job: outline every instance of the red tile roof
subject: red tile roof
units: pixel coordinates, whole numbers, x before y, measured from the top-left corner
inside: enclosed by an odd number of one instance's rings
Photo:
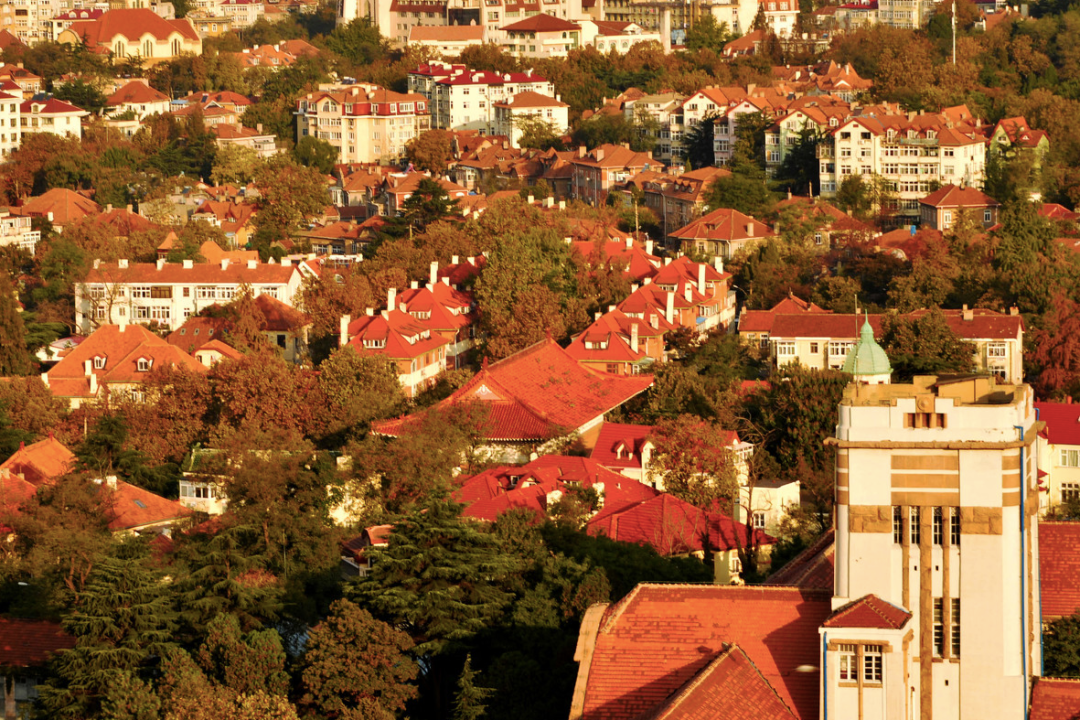
[[[642,449],[654,431],[654,425],[634,425],[605,422],[601,427],[595,446],[591,454],[591,459],[608,468],[641,468],[641,457]]]
[[[546,32],[579,31],[581,27],[575,23],[550,15],[541,13],[502,27],[501,30],[505,32]]]
[[[661,494],[648,500],[621,508],[605,508],[587,523],[587,532],[591,535],[603,535],[618,541],[651,546],[664,556],[680,555],[704,550],[703,538],[708,537],[711,549],[724,551],[748,546],[749,536],[745,524],[736,522],[728,516],[715,512],[707,512],[671,495]],[[773,540],[763,532],[755,531],[759,545],[771,544]]]
[[[771,336],[775,338],[846,338],[857,339],[864,318],[850,314],[804,313],[800,314],[779,314],[774,317]],[[963,340],[989,339],[1010,339],[1019,337],[1024,325],[1019,315],[1005,315],[991,310],[975,309],[971,320],[964,320],[961,310],[942,310],[950,329]],[[878,338],[882,331],[882,315],[871,314],[866,317]],[[903,316],[915,320],[929,312],[921,309]]]
[[[1046,423],[1044,433],[1050,443],[1060,445],[1075,445],[1080,446],[1080,404],[1047,402],[1036,402],[1035,406],[1039,420]]]
[[[835,545],[835,532],[830,529],[824,535],[768,578],[764,584],[800,587],[810,589],[832,589],[834,585]]]
[[[1041,521],[1039,525],[1039,542],[1041,597],[1041,609],[1043,621],[1070,616],[1080,611],[1080,522],[1057,522]]]
[[[791,720],[795,716],[739,645],[731,645],[653,713],[649,714],[644,720],[715,720],[720,717],[726,720]]]
[[[764,222],[730,208],[722,208],[713,211],[672,233],[671,237],[691,241],[701,239],[723,242],[731,242],[770,237],[774,234]]]
[[[165,20],[150,9],[113,9],[105,13],[97,20],[72,23],[70,30],[83,39],[86,45],[93,47],[99,45],[111,48],[110,44],[113,38],[119,35],[130,41],[136,41],[148,33],[158,41],[166,41],[172,33],[177,33],[190,40],[198,40],[199,36],[189,20]]]
[[[65,225],[81,218],[101,213],[101,207],[95,202],[71,190],[63,188],[55,188],[39,196],[30,198],[19,210],[24,214],[45,217],[51,212],[53,216],[52,222],[56,225]]]
[[[75,646],[75,638],[65,633],[58,622],[43,620],[32,620],[12,618],[0,618],[0,667],[22,668],[44,666],[52,655]]]
[[[0,466],[0,533],[7,534],[10,530],[3,523],[5,515],[18,515],[22,506],[36,494],[38,487],[10,471]]]
[[[349,344],[360,354],[375,354],[384,355],[395,360],[411,360],[435,351],[448,344],[448,340],[398,308],[372,315],[365,315],[351,322],[348,327]],[[382,343],[377,347],[372,347],[372,343]]]
[[[839,608],[823,623],[823,627],[852,628],[866,628],[899,630],[912,618],[911,613],[884,600],[870,593]]]
[[[154,263],[129,263],[126,268],[119,267],[117,263],[103,263],[88,272],[86,283],[166,284],[234,284],[287,285],[298,270],[297,265],[282,265],[274,263],[258,263],[250,268],[246,263],[230,262],[224,270],[220,264],[196,263],[188,269],[181,263],[165,263],[160,268]]]
[[[652,376],[602,376],[586,370],[553,341],[547,340],[536,344],[483,369],[451,396],[441,402],[440,406],[475,401],[484,402],[490,411],[486,436],[488,440],[517,441],[549,439],[577,429],[646,390],[653,382]],[[396,436],[411,419],[403,418],[376,424],[375,428],[380,434]]]
[[[492,107],[513,108],[562,108],[570,106],[553,97],[532,91],[524,91],[517,94],[505,101],[493,103]]]
[[[76,463],[76,456],[65,446],[50,435],[45,439],[27,446],[21,444],[16,452],[0,465],[0,470],[8,470],[15,475],[22,475],[24,480],[38,486],[51,481],[70,472]]]
[[[779,314],[817,313],[828,313],[832,312],[822,308],[811,302],[806,301],[789,293],[788,297],[782,300],[769,310],[744,310],[739,318],[738,327],[739,332],[771,333],[775,319]]]
[[[110,106],[125,104],[143,104],[163,102],[169,102],[169,97],[157,90],[142,82],[132,81],[120,88],[114,93],[108,97],[107,102]]]
[[[1044,678],[1036,678],[1032,692],[1030,713],[1027,720],[1075,720],[1080,717],[1080,679],[1072,678]]]
[[[122,481],[117,481],[115,488],[111,490],[108,503],[110,521],[107,527],[114,532],[129,530],[155,524],[178,520],[192,515],[193,511],[176,501],[168,500],[146,490]]]
[[[945,208],[961,207],[967,208],[999,207],[1000,203],[988,195],[975,188],[969,187],[959,187],[949,184],[941,187],[920,200],[920,204],[932,207]]]
[[[608,607],[600,624],[584,690],[583,720],[632,720],[657,707],[724,652],[727,644],[738,644],[797,717],[807,720],[818,718],[819,672],[796,672],[800,666],[820,666],[818,626],[829,616],[831,592],[757,586],[701,586],[641,584],[617,604]]]

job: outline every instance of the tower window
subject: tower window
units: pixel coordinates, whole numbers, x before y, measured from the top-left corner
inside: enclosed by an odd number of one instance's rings
[[[950,541],[952,546],[959,547],[961,538],[960,523],[960,508],[950,508]]]
[[[895,544],[901,544],[903,540],[903,516],[902,507],[898,506],[893,506],[893,539]]]
[[[944,517],[943,508],[935,507],[933,510],[933,543],[936,545],[943,545],[944,541]]]
[[[951,603],[950,630],[951,648],[951,653],[952,657],[960,657],[960,598],[952,598]]]
[[[933,651],[935,657],[943,657],[945,640],[944,635],[943,608],[943,599],[936,597],[933,601]]]
[[[840,680],[853,681],[857,681],[857,651],[855,645],[839,645],[839,654]]]
[[[921,544],[921,508],[917,507],[909,507],[909,543],[914,546]]]
[[[883,678],[883,661],[882,646],[878,645],[866,645],[863,649],[863,678],[864,682],[873,683],[881,683]]]

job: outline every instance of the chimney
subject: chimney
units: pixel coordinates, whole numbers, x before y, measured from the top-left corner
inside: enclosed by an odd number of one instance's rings
[[[1019,313],[1019,308],[1016,306],[1012,306],[1009,308],[1009,312],[1010,316],[1019,316],[1020,312]]]
[[[633,294],[637,292],[639,288],[639,286],[636,282],[631,285],[631,294]]]
[[[396,289],[391,287],[388,291],[387,300],[387,312],[393,312],[396,308]]]
[[[186,259],[182,261],[183,263],[183,268],[186,269],[193,269],[193,260],[187,259]]]
[[[692,302],[693,296],[693,286],[689,283],[685,283],[684,288],[684,299],[688,302]]]
[[[625,245],[626,249],[631,249],[633,245],[633,238],[629,236],[625,239]]]
[[[379,312],[381,313],[380,314],[383,319],[388,321],[389,319],[389,310],[383,310]]]
[[[674,324],[674,293],[669,291],[666,298],[666,311],[665,318],[669,324]]]
[[[429,281],[432,286],[438,283],[438,273],[439,265],[438,261],[432,261],[430,266]]]
[[[594,150],[594,154],[596,162],[601,162],[604,158],[605,153],[603,147],[601,147]]]
[[[252,270],[256,269],[258,262],[257,260],[248,260],[247,263],[247,269]]]
[[[166,264],[166,260],[165,258],[161,258],[156,261],[156,267],[158,271],[162,270],[165,264]]]
[[[111,213],[113,209],[113,207],[111,203],[107,205],[106,213]]]
[[[84,361],[84,375],[88,377],[93,374],[93,362],[90,358]]]
[[[671,259],[670,256],[664,258],[664,266],[666,266],[670,264],[671,263]]]
[[[602,315],[601,311],[596,311],[594,314],[594,319],[595,321],[599,321],[601,319]]]
[[[613,312],[617,309],[617,305],[609,305],[607,310],[609,313]]]
[[[471,256],[467,258],[467,262],[471,265],[476,266],[476,260],[474,256]]]
[[[458,265],[459,263],[460,256],[456,255],[453,255],[451,259],[451,264],[454,265]]]
[[[652,279],[650,277],[647,277],[643,278],[642,283],[643,286],[647,286],[651,284],[652,283]]]
[[[583,145],[578,147],[578,158],[584,158],[587,152],[587,148]]]
[[[714,256],[714,267],[718,273],[723,274],[724,270],[723,260],[721,256]]]
[[[117,486],[117,481],[118,479],[116,475],[109,475],[105,477],[105,484],[111,489],[115,490]]]
[[[973,311],[968,305],[964,304],[962,310],[962,317],[964,321],[973,321]]]
[[[367,317],[373,317],[374,315],[374,309],[369,307],[368,309],[367,307],[365,312]]]
[[[705,286],[706,266],[704,262],[698,264],[698,270],[697,287],[698,291],[701,295],[705,295]]]
[[[93,269],[99,269],[101,260],[97,258],[95,258],[93,262]]]
[[[119,259],[118,262],[118,267],[121,269],[126,269],[129,267],[129,263],[128,259]]]
[[[544,208],[550,209],[554,207],[555,201],[554,197],[549,196],[544,199],[543,204]]]
[[[527,197],[527,202],[529,205],[533,205],[535,201],[535,197],[531,194],[530,193]]]
[[[48,372],[46,372],[41,374],[41,379],[43,383],[46,387],[50,387],[49,383]]]
[[[420,287],[418,281],[414,280],[410,282],[410,289],[412,290],[416,290]]]
[[[351,322],[351,316],[345,315],[340,318],[339,323],[339,346],[343,347],[347,344],[349,339],[348,334],[348,327]]]
[[[127,325],[127,324],[126,320],[123,320],[119,322],[118,328],[118,332],[120,333],[124,333],[126,329]]]
[[[746,225],[746,231],[749,236],[752,237],[755,235],[755,226],[753,222],[751,222]]]
[[[560,200],[558,204],[558,207],[560,211],[565,211],[566,207],[566,203],[564,200]]]
[[[263,135],[263,125],[262,123],[258,123],[256,128],[259,135]]]
[[[223,258],[220,264],[223,271],[228,269],[229,263],[230,263],[229,259],[225,258]]]
[[[646,254],[651,255],[653,254],[653,242],[651,239],[647,239],[645,243],[645,250]]]
[[[639,351],[639,328],[637,322],[633,322],[631,326],[630,344],[632,349],[635,353]]]

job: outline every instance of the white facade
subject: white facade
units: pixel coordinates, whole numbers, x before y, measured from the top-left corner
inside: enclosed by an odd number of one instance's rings
[[[36,254],[36,246],[40,239],[40,231],[32,230],[32,218],[27,215],[12,215],[8,210],[0,210],[0,247],[7,247],[14,246],[27,252],[32,256]]]
[[[489,132],[493,135],[503,135],[509,137],[511,147],[519,147],[519,142],[522,134],[521,121],[526,118],[538,118],[547,123],[556,135],[560,136],[567,132],[569,125],[569,106],[554,98],[549,98],[533,93],[525,93],[511,98],[507,101],[494,104],[495,117]]]
[[[265,7],[263,3],[252,0],[225,0],[220,7],[225,16],[231,19],[231,28],[236,29],[249,27],[263,16]]]
[[[431,107],[432,127],[451,130],[476,130],[484,134],[489,133],[495,121],[494,103],[506,101],[521,92],[533,92],[555,98],[554,84],[546,79],[529,73],[498,73],[465,71],[435,81]]]
[[[0,158],[5,158],[18,148],[21,142],[21,107],[22,99],[6,93],[0,93]]]
[[[939,382],[926,376],[908,385],[849,385],[841,402],[836,439],[835,581],[833,607],[840,608],[871,594],[912,615],[899,627],[861,625],[821,627],[824,677],[820,717],[874,720],[931,717],[936,719],[1026,717],[1032,676],[1041,674],[1041,620],[1037,597],[1039,580],[1036,424],[1032,390],[1026,385],[997,385],[988,377]],[[841,676],[853,665],[857,677]]]
[[[73,137],[81,140],[82,136],[81,122],[83,117],[87,117],[89,113],[67,103],[50,98],[46,100],[38,100],[34,99],[23,102],[21,108],[20,126],[23,133],[48,133],[63,137]]]

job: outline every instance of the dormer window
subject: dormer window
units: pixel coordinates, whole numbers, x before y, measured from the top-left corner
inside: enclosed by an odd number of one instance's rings
[[[93,364],[95,369],[104,369],[106,365],[107,358],[103,356],[95,356],[93,360]]]
[[[367,349],[376,349],[385,348],[385,340],[373,339],[363,339],[363,347]]]
[[[138,372],[148,372],[151,368],[152,364],[152,360],[147,358],[139,358],[137,361],[137,368]]]

